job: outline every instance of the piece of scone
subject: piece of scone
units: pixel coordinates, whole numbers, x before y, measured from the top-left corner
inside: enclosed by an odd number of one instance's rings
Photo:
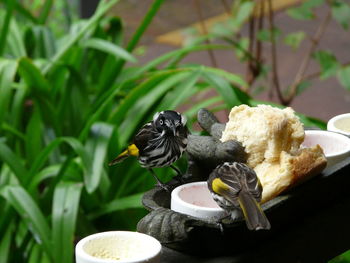
[[[258,176],[263,187],[262,199],[262,203],[269,201],[287,189],[304,181],[321,172],[326,166],[327,162],[322,149],[319,145],[309,148],[300,149],[295,155],[282,151],[280,155],[279,161],[273,162],[263,162],[257,165],[254,169]]]
[[[222,135],[221,140],[224,142],[230,140],[236,140],[242,143],[248,155],[247,164],[253,168],[264,161],[273,162],[278,160],[282,151],[291,152],[296,152],[299,148],[304,139],[304,129],[302,124],[291,108],[280,109],[267,105],[259,105],[256,107],[250,107],[245,104],[232,108],[229,116],[229,120]]]
[[[245,104],[232,108],[229,116],[229,120],[222,135],[221,141],[236,140],[242,143],[248,155],[247,164],[255,170],[263,186],[263,192],[262,201],[266,202],[297,183],[318,173],[326,166],[326,159],[320,146],[310,148],[300,149],[300,146],[304,139],[304,129],[302,124],[291,108],[280,109],[267,105],[259,105],[256,107],[250,107]]]

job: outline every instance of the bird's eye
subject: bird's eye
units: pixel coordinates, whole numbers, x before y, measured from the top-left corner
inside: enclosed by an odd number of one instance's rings
[[[160,125],[163,125],[163,121],[162,118],[159,122]]]

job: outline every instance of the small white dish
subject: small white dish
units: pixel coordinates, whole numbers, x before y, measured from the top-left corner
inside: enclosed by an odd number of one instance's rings
[[[343,114],[335,116],[328,121],[327,126],[327,130],[343,134],[349,137],[350,137],[350,113],[347,113]]]
[[[322,148],[327,159],[327,168],[341,161],[350,156],[350,138],[347,137],[341,134],[329,131],[319,130],[305,130],[305,138],[302,144],[303,147],[311,147],[319,144]]]
[[[177,212],[192,216],[198,218],[208,220],[214,220],[219,219],[227,215],[225,211],[217,205],[217,204],[213,199],[206,182],[198,182],[190,183],[179,186],[172,191],[171,196],[171,209]]]
[[[159,263],[160,259],[161,245],[159,241],[152,237],[142,233],[127,231],[110,231],[108,232],[103,232],[94,234],[86,237],[80,240],[75,247],[76,263],[141,263],[145,262],[152,263]]]

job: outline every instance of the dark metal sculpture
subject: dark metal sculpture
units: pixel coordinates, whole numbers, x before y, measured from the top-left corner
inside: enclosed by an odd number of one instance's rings
[[[335,200],[342,200],[348,193],[350,161],[350,157],[345,160],[298,186],[289,190],[281,195],[266,203],[262,206],[273,227],[268,231],[248,231],[243,220],[232,221],[228,218],[223,220],[219,223],[215,221],[207,221],[199,219],[170,210],[171,193],[157,187],[145,193],[142,200],[143,205],[151,212],[139,221],[137,228],[139,232],[148,234],[156,238],[166,247],[189,254],[201,255],[201,257],[210,256],[239,255],[251,256],[252,248],[258,247],[278,239],[282,236],[287,235],[293,229],[297,229],[305,218],[335,204]],[[233,141],[222,143],[219,139],[224,128],[211,113],[206,110],[201,110],[198,114],[198,120],[202,128],[210,134],[210,136],[200,136],[190,135],[188,149],[189,167],[184,178],[185,183],[195,181],[205,181],[214,167],[225,161],[238,161],[243,162],[247,159],[244,149],[240,143]],[[177,180],[173,180],[168,183],[170,188],[174,188],[180,184]],[[294,247],[295,240],[290,240],[286,246]],[[193,262],[207,262],[202,260]]]

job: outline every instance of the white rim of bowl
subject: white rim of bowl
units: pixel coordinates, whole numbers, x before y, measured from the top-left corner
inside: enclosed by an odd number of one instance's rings
[[[185,188],[190,187],[194,185],[201,185],[206,184],[207,186],[207,182],[206,181],[202,181],[200,182],[195,182],[182,185],[179,186],[174,189],[171,194],[171,198],[179,203],[184,206],[186,206],[192,209],[202,210],[205,211],[212,212],[219,211],[223,211],[223,209],[219,207],[218,208],[214,208],[208,207],[199,206],[192,204],[186,202],[179,197],[179,192]]]
[[[348,117],[348,118],[350,117],[350,113],[345,113],[343,114],[337,115],[330,119],[327,124],[327,130],[332,131],[339,133],[345,134],[346,136],[350,136],[350,132],[347,132],[343,130],[337,128],[334,124],[337,120],[342,119]]]
[[[350,138],[342,134],[335,132],[331,131],[319,130],[305,130],[305,134],[321,134],[325,135],[329,137],[336,137],[345,142],[348,146],[349,147],[336,153],[326,155],[326,157],[332,157],[341,155],[346,153],[350,151]],[[320,144],[321,148],[323,147]]]
[[[91,240],[107,237],[111,237],[119,235],[122,236],[135,236],[144,240],[147,242],[154,242],[155,252],[151,253],[145,257],[134,257],[131,261],[127,261],[128,263],[139,262],[143,260],[151,259],[157,256],[160,252],[162,247],[159,241],[153,237],[139,232],[127,231],[107,231],[93,234],[86,237],[80,240],[77,244],[75,249],[75,253],[85,260],[97,260],[101,262],[110,263],[120,262],[122,263],[126,261],[118,261],[110,259],[104,259],[92,256],[87,253],[84,249],[84,245]]]

